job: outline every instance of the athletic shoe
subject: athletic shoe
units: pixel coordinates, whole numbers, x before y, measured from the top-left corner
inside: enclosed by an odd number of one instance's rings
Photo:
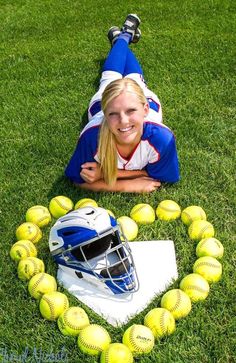
[[[138,28],[137,28],[133,37],[132,41],[130,42],[135,43],[136,43],[140,40],[141,36],[141,30]]]
[[[116,26],[112,26],[109,30],[107,36],[112,46],[114,44],[121,32],[120,28]]]
[[[111,44],[111,46],[115,43],[121,33],[121,30],[116,26],[112,26],[109,30],[107,36]],[[140,39],[141,35],[141,30],[137,28],[135,32],[134,36],[131,42],[133,43],[137,43]]]
[[[140,23],[140,21],[139,17],[135,14],[129,14],[126,19],[121,30],[123,32],[129,33],[131,36],[131,41],[133,41],[134,37]]]

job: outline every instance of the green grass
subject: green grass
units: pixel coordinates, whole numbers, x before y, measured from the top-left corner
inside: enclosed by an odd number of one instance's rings
[[[36,302],[29,297],[26,284],[17,279],[15,264],[10,260],[9,251],[15,240],[15,231],[18,225],[24,221],[26,209],[35,204],[48,205],[52,197],[61,194],[67,195],[75,202],[83,197],[93,197],[103,207],[113,210],[116,216],[127,215],[135,204],[148,201],[154,208],[162,199],[173,199],[183,207],[194,204],[202,206],[215,228],[217,238],[224,244],[223,277],[219,282],[211,286],[209,297],[203,302],[194,305],[190,314],[178,322],[175,334],[156,343],[152,353],[134,360],[141,363],[173,362],[230,363],[236,361],[235,278],[236,257],[235,252],[235,37],[235,2],[226,0],[186,1],[170,0],[137,2],[98,0],[89,0],[85,2],[61,0],[15,1],[0,0],[1,58],[1,132],[0,198],[1,202],[0,325],[0,360],[4,362],[20,362],[20,356],[29,349],[27,362],[38,354],[38,362],[48,362],[47,353],[61,354],[65,361],[86,363],[99,362],[96,358],[81,354],[74,338],[62,336],[55,323],[46,321],[41,316]],[[75,189],[63,176],[63,171],[74,148],[85,118],[88,101],[96,90],[100,68],[109,48],[106,37],[107,29],[112,25],[120,25],[128,12],[136,12],[142,19],[142,40],[133,48],[141,62],[149,85],[161,98],[164,114],[164,121],[176,134],[182,180],[174,186],[164,186],[152,195],[93,194]],[[181,221],[170,223],[156,222],[150,227],[140,226],[139,239],[173,239],[175,243],[179,275],[179,280],[172,286],[177,286],[181,278],[192,271],[196,244],[190,240]],[[66,292],[72,306],[76,304],[85,308],[91,321],[102,325],[109,331],[113,342],[121,341],[124,330],[132,323],[143,323],[143,317],[152,307],[159,306],[161,296],[157,297],[144,311],[121,328],[114,328]],[[39,257],[44,260],[47,272],[55,275],[56,268],[49,254],[48,245],[49,226],[43,232],[43,238],[38,245]]]

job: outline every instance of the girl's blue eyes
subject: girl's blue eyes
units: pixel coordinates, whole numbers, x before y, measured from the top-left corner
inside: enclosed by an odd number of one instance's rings
[[[119,113],[114,112],[114,114],[112,111],[111,114],[110,112],[108,116],[110,117],[115,116],[119,116]],[[131,114],[137,110],[135,109],[130,109],[126,111],[127,114]]]

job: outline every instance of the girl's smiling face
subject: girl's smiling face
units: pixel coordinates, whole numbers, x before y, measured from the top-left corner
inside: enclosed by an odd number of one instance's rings
[[[109,128],[113,135],[118,146],[122,146],[129,145],[132,147],[136,146],[140,141],[143,132],[143,128],[144,118],[148,113],[149,107],[148,103],[142,104],[138,98],[136,94],[125,91],[118,96],[111,100],[107,106],[105,113],[105,117]]]

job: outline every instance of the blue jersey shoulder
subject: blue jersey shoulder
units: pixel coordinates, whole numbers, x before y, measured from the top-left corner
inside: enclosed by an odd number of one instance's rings
[[[165,148],[170,142],[174,137],[174,135],[172,131],[166,126],[162,124],[159,124],[151,122],[145,122],[144,124],[144,128],[142,138],[144,140],[148,140],[150,144],[154,145],[161,152],[164,147],[165,150]]]
[[[144,130],[142,138],[143,140],[147,140],[154,148],[158,152],[159,156],[158,161],[153,163],[149,163],[146,168],[148,175],[162,182],[175,182],[179,180],[179,173],[178,160],[175,139],[173,132],[169,128],[164,125],[150,122],[146,122],[144,125]]]
[[[93,140],[98,139],[98,134],[100,129],[100,125],[96,125],[89,127],[85,127],[82,131],[80,135],[79,140],[82,138],[89,138],[89,139],[91,142],[90,137],[94,138],[93,139]]]

